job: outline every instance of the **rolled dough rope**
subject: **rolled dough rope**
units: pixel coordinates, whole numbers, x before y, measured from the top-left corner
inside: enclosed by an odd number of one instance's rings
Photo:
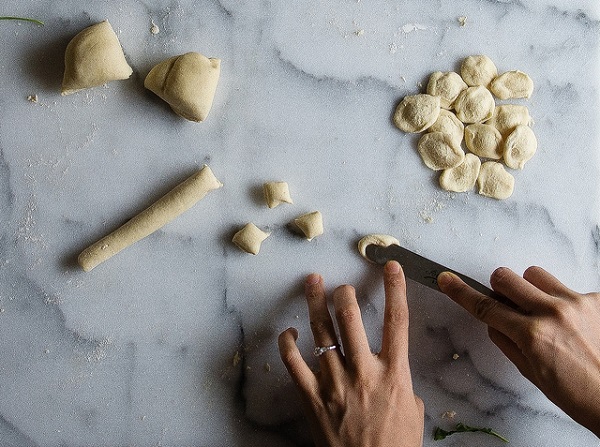
[[[134,243],[144,238],[162,227],[193,206],[210,191],[223,186],[214,175],[210,168],[206,164],[203,168],[178,185],[149,207],[138,214],[114,231],[87,248],[79,255],[78,262],[85,272],[89,271],[100,264]]]

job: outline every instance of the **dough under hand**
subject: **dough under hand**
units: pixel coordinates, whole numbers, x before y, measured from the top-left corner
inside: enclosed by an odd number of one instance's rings
[[[438,118],[440,111],[440,97],[426,94],[407,95],[397,107],[394,114],[393,120],[395,124],[400,130],[410,133],[417,133],[425,130],[435,123]]]
[[[318,211],[308,213],[298,217],[294,220],[294,224],[305,236],[307,240],[311,240],[316,237],[323,234],[324,231],[322,214]]]
[[[514,190],[515,179],[511,174],[507,172],[502,164],[497,162],[489,161],[482,164],[477,181],[479,189],[479,194],[489,197],[499,199],[505,199],[511,196]]]
[[[193,206],[210,191],[223,186],[214,175],[212,171],[208,166],[204,166],[202,169],[181,183],[146,209],[135,216],[120,227],[84,250],[78,257],[78,262],[84,271],[89,271],[129,246],[154,232]]]
[[[248,223],[233,236],[232,242],[242,250],[253,255],[258,255],[262,243],[270,234],[265,232],[260,229],[253,223]]]
[[[383,247],[387,247],[391,245],[400,245],[399,241],[394,237],[390,235],[384,234],[370,234],[363,237],[358,243],[358,249],[361,255],[366,259],[371,262],[373,262],[367,257],[366,250],[368,245],[375,245]]]
[[[84,29],[73,38],[67,46],[65,54],[65,68],[62,85],[62,95],[68,95],[83,89],[99,86],[111,81],[127,79],[132,73],[132,69],[127,62],[117,36],[109,22],[106,20]]]
[[[211,109],[220,74],[220,59],[208,58],[196,52],[190,52],[185,54],[167,59],[154,67],[148,74],[144,82],[144,86],[153,92],[169,104],[175,113],[190,121],[201,122],[206,119]]]

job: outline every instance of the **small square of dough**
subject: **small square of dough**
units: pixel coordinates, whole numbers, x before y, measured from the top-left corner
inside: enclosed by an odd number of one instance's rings
[[[293,204],[293,203],[289,190],[289,185],[285,182],[268,182],[263,185],[263,190],[266,203],[269,208],[274,208],[283,203]]]
[[[201,122],[205,120],[211,110],[220,74],[220,59],[208,58],[197,52],[191,52],[172,57],[157,64],[147,75],[143,85],[168,103],[174,112],[186,119],[197,122]]]
[[[426,94],[407,95],[400,103],[395,110],[393,118],[394,123],[400,130],[410,133],[416,133],[421,132],[427,129],[436,122],[440,112],[440,97]]]
[[[460,92],[468,87],[459,74],[451,71],[449,72],[433,72],[429,79],[427,87],[427,94],[440,97],[440,106],[444,109],[451,109],[453,106],[456,99]]]
[[[493,96],[489,90],[482,86],[474,86],[466,89],[461,92],[457,98],[454,105],[456,114],[459,120],[465,123],[477,123],[486,121],[492,117],[495,107],[495,102]]]
[[[425,165],[436,171],[455,167],[461,164],[464,160],[465,154],[461,148],[450,135],[440,132],[432,132],[423,134],[418,143],[418,151]]]
[[[500,162],[489,161],[482,164],[477,181],[479,190],[479,194],[489,197],[501,200],[511,196],[514,190],[515,179],[504,167]]]
[[[500,75],[493,80],[490,85],[490,89],[497,98],[502,100],[524,98],[530,98],[533,92],[534,86],[532,79],[525,73],[517,70],[506,72]]]
[[[295,225],[305,236],[307,240],[311,240],[316,237],[323,234],[324,230],[322,214],[318,211],[314,211],[300,216],[293,221]]]
[[[467,126],[466,125],[464,134],[466,147],[475,154],[483,158],[498,159],[502,158],[504,152],[502,142],[502,135],[495,127],[488,124],[475,123]]]
[[[482,55],[473,55],[475,56],[470,56],[464,59],[461,65],[461,76],[466,84],[470,86],[481,86],[488,87],[492,81],[497,76],[498,72],[496,67],[492,60],[488,56]]]
[[[251,222],[247,224],[233,236],[232,242],[242,250],[248,253],[255,255],[259,253],[262,242],[271,234],[264,232]]]
[[[505,140],[504,145],[504,162],[509,168],[516,169],[523,169],[525,163],[532,158],[537,150],[537,139],[532,129],[527,126],[519,125],[508,136]]]
[[[480,172],[481,164],[480,158],[473,154],[466,154],[463,163],[456,167],[444,170],[440,176],[439,182],[442,189],[453,192],[465,192],[473,189]]]

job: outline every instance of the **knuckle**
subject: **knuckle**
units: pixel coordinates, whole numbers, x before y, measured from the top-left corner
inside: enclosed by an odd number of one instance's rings
[[[493,300],[486,297],[479,297],[476,301],[474,307],[474,316],[480,320],[484,321],[488,320],[493,313],[497,310],[499,302]]]
[[[323,319],[315,319],[310,321],[310,324],[313,334],[318,335],[327,334],[329,331],[329,325],[327,321]]]
[[[336,317],[339,321],[343,321],[347,323],[351,323],[355,321],[360,318],[360,312],[356,307],[352,306],[343,306],[336,310]]]
[[[387,320],[387,324],[393,327],[405,327],[408,323],[407,313],[400,309],[390,309],[386,314]]]

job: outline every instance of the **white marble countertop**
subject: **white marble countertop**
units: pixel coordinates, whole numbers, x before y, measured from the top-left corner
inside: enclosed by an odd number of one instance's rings
[[[503,264],[521,273],[530,264],[542,265],[578,291],[600,290],[600,234],[599,67],[600,9],[596,0],[470,1],[315,0],[311,1],[57,1],[44,0],[6,3],[1,14],[36,17],[46,25],[0,21],[0,443],[4,446],[279,446],[308,445],[297,401],[276,349],[276,335],[291,324],[300,330],[300,343],[308,354],[312,344],[302,292],[303,277],[312,270],[322,273],[329,288],[344,282],[355,283],[375,350],[381,325],[382,300],[381,270],[359,257],[354,245],[363,234],[381,232],[396,235],[405,246],[485,282],[494,268]],[[569,419],[518,373],[485,336],[485,329],[443,296],[410,283],[411,361],[416,391],[426,402],[426,446],[498,446],[498,439],[474,433],[433,442],[433,426],[452,427],[442,413],[456,411],[455,422],[494,427],[516,446],[598,446],[598,439]],[[503,202],[471,194],[450,194],[438,189],[436,175],[423,165],[415,149],[415,137],[396,130],[390,120],[395,105],[405,95],[419,92],[431,71],[456,70],[463,57],[487,53],[501,71],[520,69],[530,74],[537,86],[528,105],[539,144],[538,154],[516,176],[515,195]],[[154,200],[206,162],[225,185],[172,223],[86,274],[77,267],[75,257],[84,248]],[[155,63],[190,50],[222,59],[222,75],[209,119],[200,125],[183,120],[143,87],[143,78]],[[132,78],[66,97],[60,97],[65,45],[81,29],[106,18],[113,24],[134,73]],[[230,243],[231,234],[249,220],[272,233],[257,257],[243,253]],[[285,226],[294,217],[317,209],[324,214],[325,234],[309,242],[292,235]],[[262,183],[273,180],[288,181],[295,204],[268,210],[260,196]]]

